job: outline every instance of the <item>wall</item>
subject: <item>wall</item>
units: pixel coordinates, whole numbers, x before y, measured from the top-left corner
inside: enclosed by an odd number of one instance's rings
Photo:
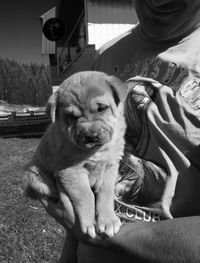
[[[133,1],[119,0],[89,0],[85,1],[86,7],[86,11],[88,27],[87,38],[88,36],[88,44],[95,44],[96,50],[103,44],[111,39],[128,30],[133,27],[133,25],[137,23],[137,18],[133,4]]]

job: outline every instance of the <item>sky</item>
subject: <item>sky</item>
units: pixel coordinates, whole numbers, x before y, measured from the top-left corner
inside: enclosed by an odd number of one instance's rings
[[[33,63],[35,62],[39,64],[43,63],[47,65],[49,64],[48,56],[42,56],[41,52],[42,44],[42,28],[40,22],[39,17],[50,9],[55,6],[56,0],[1,0],[0,7],[0,58],[6,58],[13,59],[20,63]]]

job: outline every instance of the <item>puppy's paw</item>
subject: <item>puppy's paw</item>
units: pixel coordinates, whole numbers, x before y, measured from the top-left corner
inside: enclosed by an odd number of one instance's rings
[[[96,229],[94,224],[90,224],[92,225],[86,225],[81,227],[83,234],[87,235],[88,236],[93,239],[95,239],[97,235],[96,233]]]
[[[106,216],[103,216],[99,215],[97,222],[97,229],[100,236],[105,237],[111,237],[115,235],[119,230],[121,225],[121,221],[120,221],[119,217],[116,216],[115,213],[110,214]]]

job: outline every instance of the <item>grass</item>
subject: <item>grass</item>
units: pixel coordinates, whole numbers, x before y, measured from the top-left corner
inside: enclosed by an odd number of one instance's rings
[[[21,139],[17,138],[7,139],[0,138],[0,262],[3,263],[30,263],[58,262],[64,241],[65,233],[64,229],[52,218],[45,211],[38,201],[31,200],[24,195],[23,166],[26,164],[33,154],[39,142],[39,139]]]

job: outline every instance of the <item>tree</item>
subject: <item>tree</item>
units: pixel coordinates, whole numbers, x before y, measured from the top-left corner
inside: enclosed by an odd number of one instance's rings
[[[28,104],[34,106],[44,106],[48,98],[52,92],[51,88],[49,68],[44,65],[43,64],[39,65],[35,63],[27,64],[18,64],[15,60],[5,59],[0,58],[0,100],[4,100],[9,103],[16,104]]]

